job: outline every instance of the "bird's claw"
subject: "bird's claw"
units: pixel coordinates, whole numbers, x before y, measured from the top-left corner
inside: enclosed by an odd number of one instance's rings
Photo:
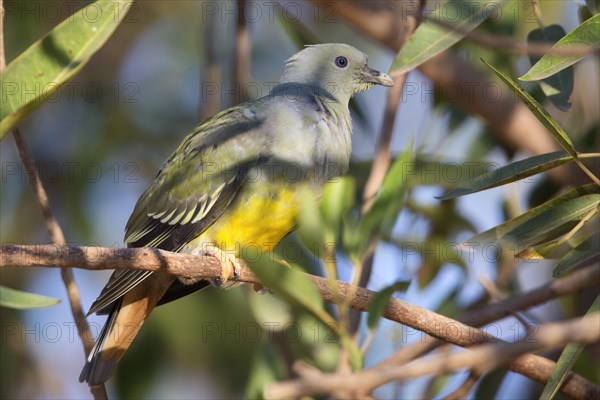
[[[235,255],[229,252],[222,251],[222,250],[215,246],[213,246],[209,249],[209,253],[219,259],[221,263],[221,270],[219,278],[215,278],[210,280],[213,285],[217,287],[230,286],[226,284],[231,280],[234,280],[240,276],[241,272],[241,267]],[[231,284],[235,284],[235,282],[231,282]]]

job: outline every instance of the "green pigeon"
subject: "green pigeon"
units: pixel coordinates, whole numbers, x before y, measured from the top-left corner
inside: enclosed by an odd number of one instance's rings
[[[188,135],[168,159],[156,177],[140,197],[126,226],[125,241],[129,247],[150,247],[176,252],[195,254],[211,253],[222,257],[223,273],[217,284],[225,285],[237,269],[236,260],[244,246],[252,245],[269,252],[280,240],[294,229],[299,210],[300,193],[307,188],[318,194],[326,181],[347,171],[351,150],[351,117],[348,106],[350,97],[375,85],[393,86],[393,80],[386,74],[370,68],[365,54],[347,44],[320,44],[308,46],[287,60],[282,78],[266,96],[234,106],[209,118]],[[96,386],[109,379],[120,360],[155,306],[172,301],[209,285],[208,281],[177,278],[165,273],[134,270],[116,270],[87,314],[107,314],[108,318],[80,375],[80,380]]]

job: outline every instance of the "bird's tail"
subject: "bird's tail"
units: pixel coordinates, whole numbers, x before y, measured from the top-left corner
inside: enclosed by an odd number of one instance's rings
[[[107,358],[102,356],[104,352],[106,342],[110,332],[113,332],[117,317],[121,307],[122,300],[120,298],[111,308],[107,321],[101,331],[94,346],[91,351],[79,377],[79,382],[87,382],[90,386],[94,386],[102,384],[112,376],[114,369],[118,360],[114,357]]]
[[[108,318],[84,366],[79,378],[79,382],[86,382],[91,386],[101,385],[111,377],[117,364],[132,343],[144,322],[165,292],[166,288],[154,279],[150,278],[129,291],[120,299],[115,302],[108,314]]]

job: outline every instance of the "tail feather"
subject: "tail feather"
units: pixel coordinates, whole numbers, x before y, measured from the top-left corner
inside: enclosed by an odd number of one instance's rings
[[[103,384],[111,377],[117,364],[135,339],[142,325],[175,278],[165,274],[155,273],[143,282],[133,288],[111,306],[108,319],[99,336],[84,366],[79,378],[80,382],[86,382],[91,386]]]
[[[79,382],[87,382],[90,386],[94,386],[102,384],[108,380],[112,375],[118,361],[114,358],[102,359],[101,354],[109,334],[114,328],[118,313],[121,307],[122,300],[118,299],[113,305],[109,313],[108,319],[101,331],[94,346],[91,351],[79,377]]]

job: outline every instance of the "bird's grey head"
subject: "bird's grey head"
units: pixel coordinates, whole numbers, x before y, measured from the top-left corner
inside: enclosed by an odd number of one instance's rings
[[[376,84],[387,86],[392,86],[393,82],[388,75],[368,67],[366,55],[352,46],[335,43],[308,46],[287,60],[285,71],[279,83],[296,83],[317,86],[335,97],[340,103],[347,104],[352,95],[365,90]]]

